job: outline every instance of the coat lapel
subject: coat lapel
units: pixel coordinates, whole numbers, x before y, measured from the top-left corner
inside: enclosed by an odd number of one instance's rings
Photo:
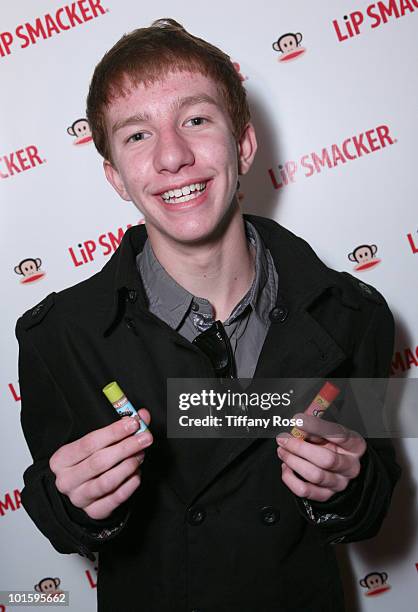
[[[275,323],[271,325],[258,362],[254,378],[323,378],[347,358],[342,349],[338,346],[330,335],[305,310],[289,316],[289,320],[284,323]],[[192,503],[198,496],[216,477],[216,476],[258,439],[252,438],[218,439],[214,445],[209,464],[192,496],[188,501]]]
[[[264,243],[271,253],[278,273],[278,292],[276,306],[286,309],[288,314],[285,320],[272,322],[257,363],[254,378],[324,378],[346,359],[346,354],[324,328],[309,314],[309,308],[314,302],[336,286],[335,272],[327,268],[317,257],[308,244],[279,225],[255,216],[248,216],[249,219],[260,233]],[[188,501],[192,503],[205,488],[239,455],[255,442],[254,438],[233,438],[231,439],[218,439],[214,445],[210,460],[199,484]]]

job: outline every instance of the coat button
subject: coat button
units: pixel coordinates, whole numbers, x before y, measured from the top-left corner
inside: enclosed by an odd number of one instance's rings
[[[261,519],[263,523],[267,525],[271,525],[277,522],[279,519],[280,514],[278,510],[272,506],[266,506],[262,508],[261,507],[260,513]]]
[[[192,311],[196,312],[199,311],[199,305],[195,302],[193,300],[192,304],[191,309],[192,307]]]
[[[272,322],[284,322],[286,319],[288,315],[288,309],[283,305],[281,306],[277,306],[273,308],[269,314],[269,317]]]
[[[127,291],[127,301],[133,303],[135,302],[137,298],[137,294],[136,290],[132,290],[132,289]]]
[[[33,308],[31,312],[31,316],[34,317],[38,315],[44,307],[44,303],[41,303],[39,304]]]
[[[362,282],[359,282],[359,286],[363,292],[369,295],[372,295],[373,293],[372,289],[366,284]]]
[[[196,507],[189,508],[187,512],[187,521],[188,521],[190,525],[196,526],[201,524],[204,520],[206,516],[206,512],[202,507],[194,506]]]
[[[134,320],[128,317],[126,317],[125,320],[126,325],[128,329],[130,329],[137,337],[138,333],[135,324]]]

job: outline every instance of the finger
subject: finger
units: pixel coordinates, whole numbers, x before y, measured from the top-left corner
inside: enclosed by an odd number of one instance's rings
[[[97,451],[115,443],[125,438],[135,432],[139,427],[139,423],[137,419],[129,417],[125,417],[112,424],[91,432],[79,439],[63,446],[51,457],[50,462],[51,470],[56,473],[61,468],[75,465],[87,458]]]
[[[301,497],[315,501],[327,501],[335,493],[330,489],[318,487],[314,484],[305,482],[299,479],[291,469],[284,464],[282,464],[282,480],[284,483],[296,496]]]
[[[299,427],[310,436],[319,436],[328,441],[333,443],[349,452],[363,454],[366,448],[366,443],[360,434],[349,429],[340,424],[327,421],[311,415],[301,414],[296,414],[294,418],[303,419],[303,426]]]
[[[280,448],[283,451],[281,456],[284,457],[289,453],[305,459],[311,463],[316,467],[324,470],[341,474],[345,476],[354,477],[358,469],[358,461],[357,457],[343,453],[339,453],[325,446],[311,443],[310,440],[295,438],[288,434],[281,434],[275,438]]]
[[[322,488],[331,489],[334,493],[345,489],[348,483],[348,477],[322,469],[308,461],[302,458],[287,452],[283,448],[278,448],[278,456],[284,463],[296,473],[308,482]]]
[[[107,472],[126,458],[137,454],[152,444],[153,440],[151,431],[147,430],[140,435],[131,436],[112,445],[98,451],[81,462],[74,466],[60,470],[56,478],[55,484],[60,492],[69,495],[78,487]]]
[[[139,486],[141,482],[140,473],[135,473],[118,487],[114,492],[96,501],[84,508],[85,512],[92,518],[98,520],[108,518],[112,512],[131,496]]]
[[[94,502],[110,494],[114,491],[118,489],[125,480],[138,470],[144,459],[144,452],[137,455],[129,457],[111,469],[102,474],[98,477],[84,483],[73,491],[70,497],[71,502],[76,506],[84,508]]]

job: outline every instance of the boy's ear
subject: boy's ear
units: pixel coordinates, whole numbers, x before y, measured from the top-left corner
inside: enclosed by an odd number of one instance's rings
[[[240,139],[237,144],[238,152],[238,171],[240,175],[245,175],[251,167],[257,150],[257,141],[254,127],[250,121],[244,129]]]
[[[126,189],[122,178],[119,172],[112,164],[109,160],[103,160],[103,166],[106,178],[122,199],[128,201],[132,201]]]

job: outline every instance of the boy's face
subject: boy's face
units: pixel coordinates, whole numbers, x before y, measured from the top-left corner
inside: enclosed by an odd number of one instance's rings
[[[250,167],[256,150],[256,142],[253,127],[249,123],[238,144],[233,136],[231,121],[216,85],[211,79],[199,73],[181,72],[172,73],[151,85],[132,86],[127,96],[115,98],[106,110],[106,123],[113,162],[104,161],[106,177],[123,199],[132,201],[143,214],[147,223],[147,230],[152,242],[158,240],[180,243],[201,243],[213,236],[234,200],[238,174],[245,174]]]

